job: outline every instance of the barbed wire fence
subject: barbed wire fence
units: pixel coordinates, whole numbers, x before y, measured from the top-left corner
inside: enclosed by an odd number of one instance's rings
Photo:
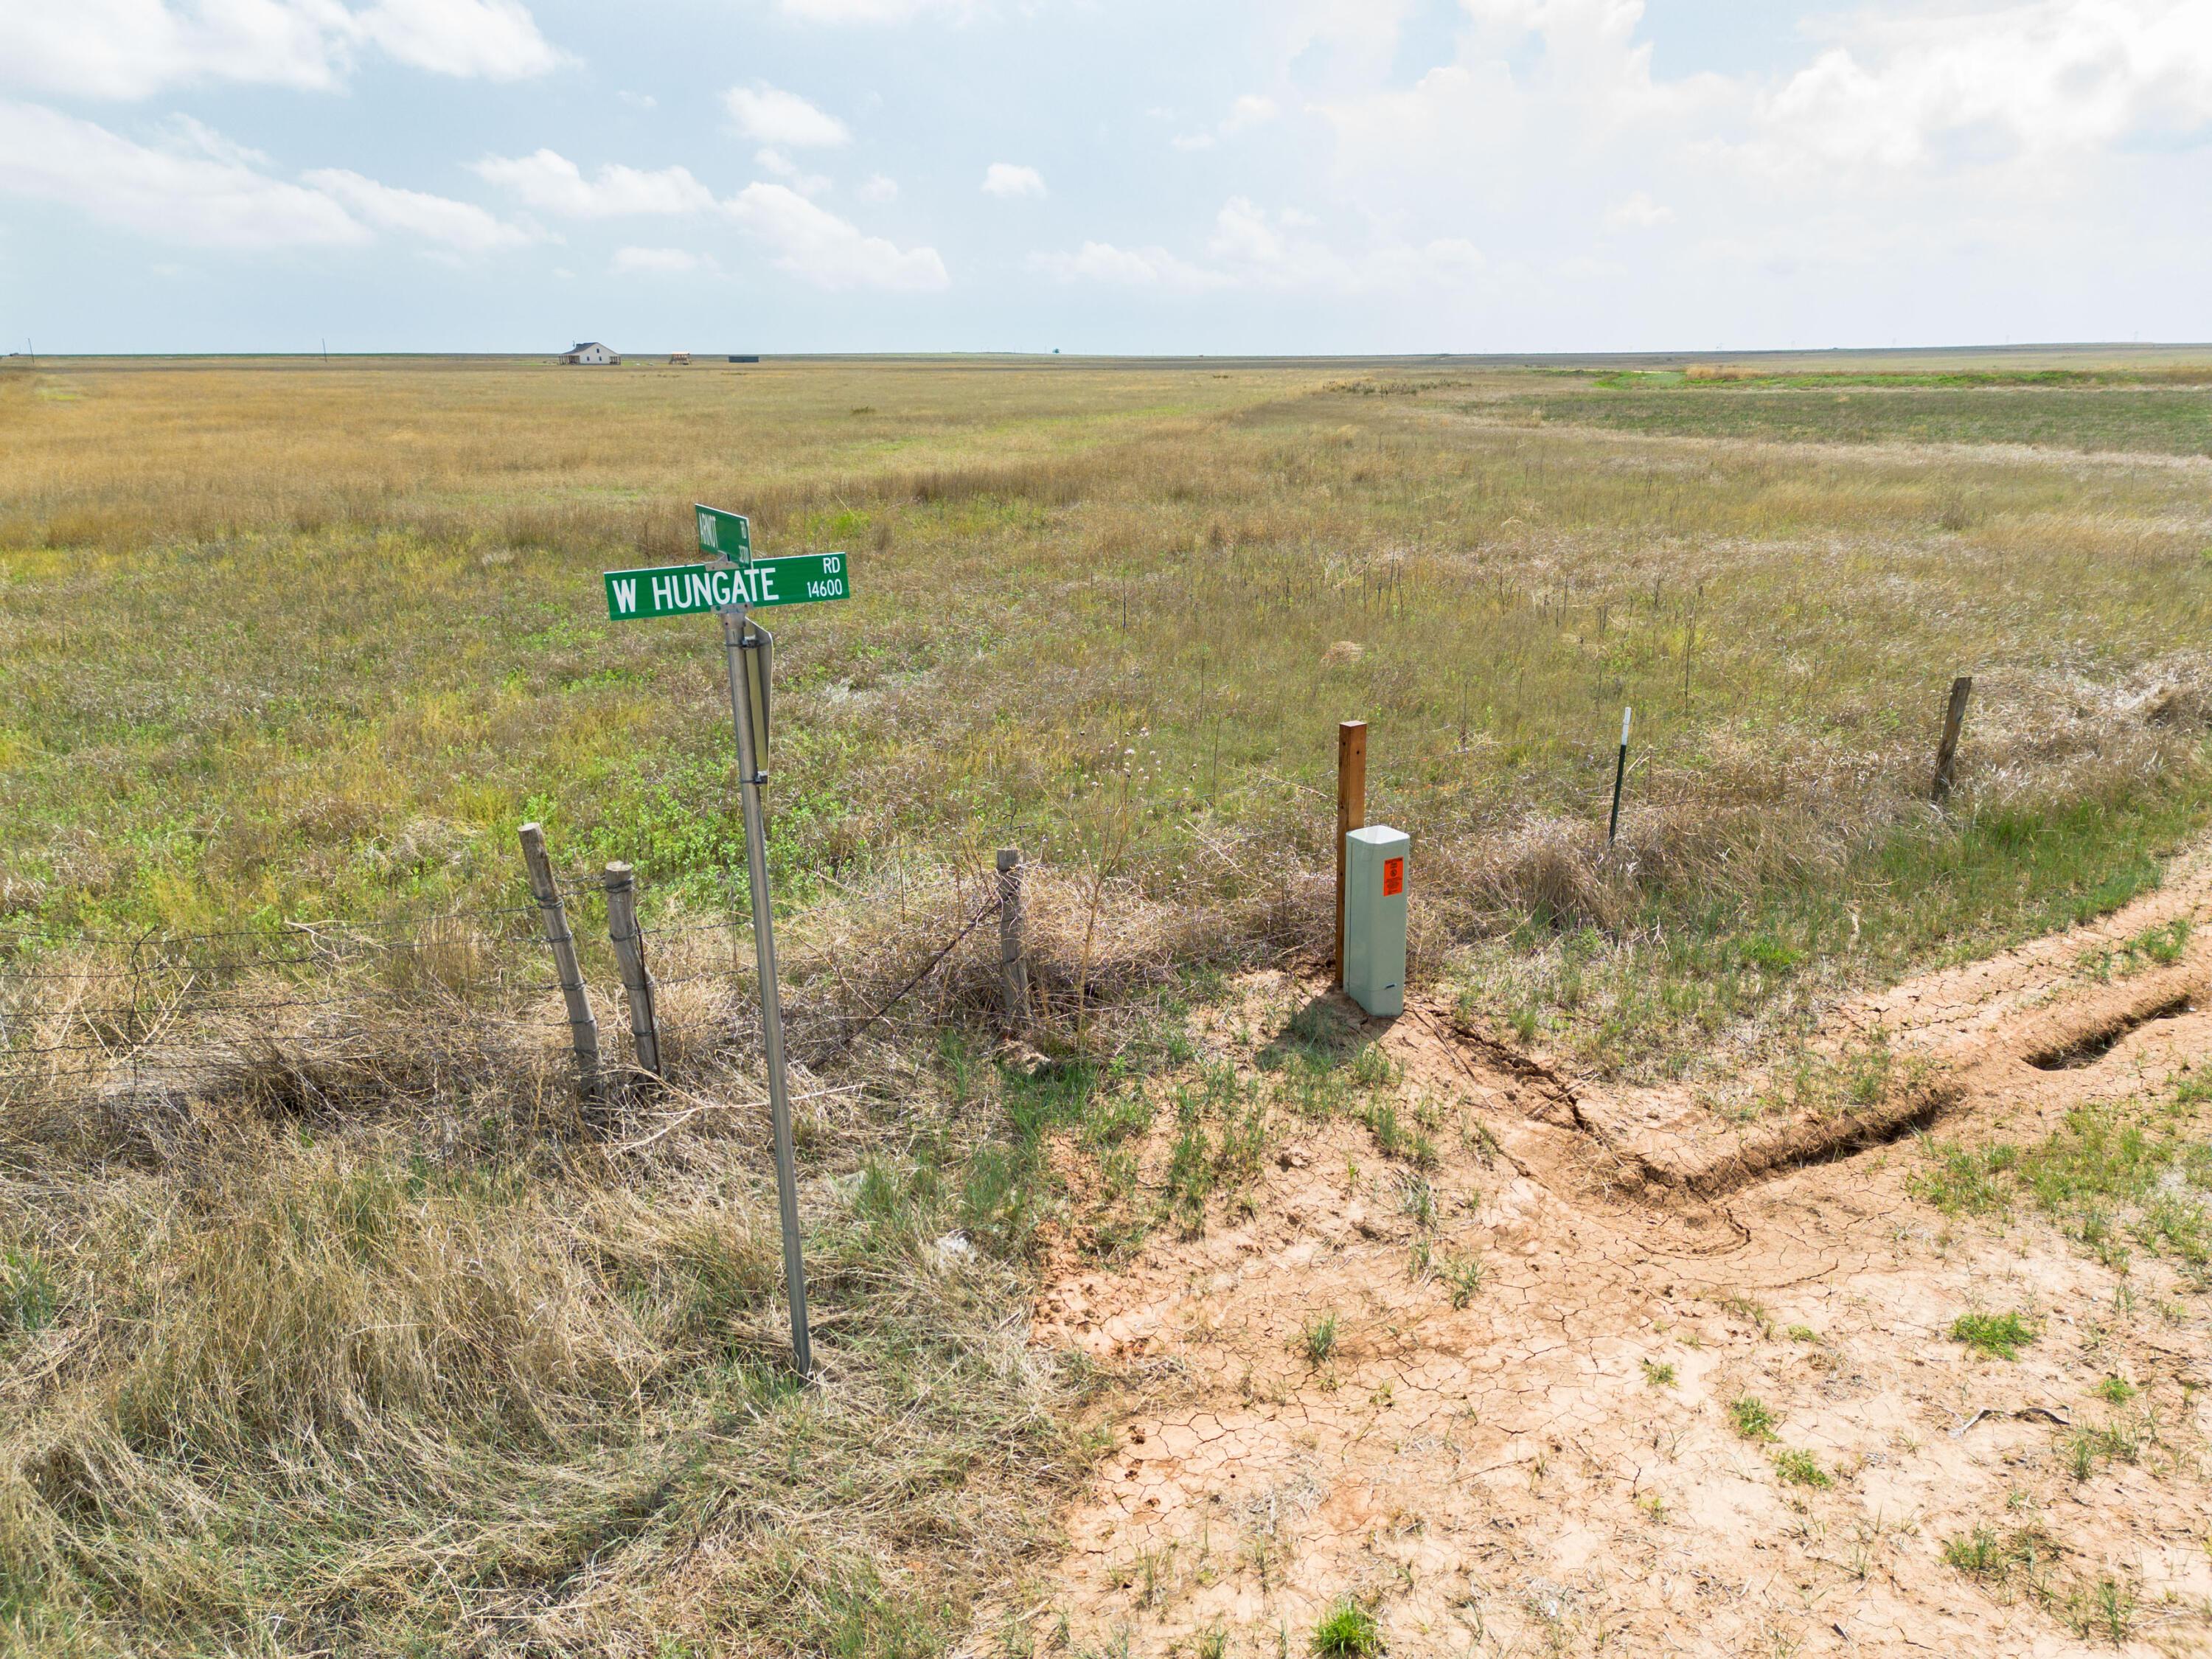
[[[499,1067],[535,1078],[541,1098],[559,1095],[565,1062],[579,1128],[600,1139],[618,1138],[635,1103],[744,1072],[760,1053],[759,1013],[742,872],[720,872],[724,915],[641,924],[641,882],[624,865],[601,877],[553,872],[525,888],[525,902],[374,921],[295,919],[261,927],[178,933],[55,930],[0,924],[0,1098],[16,1109],[184,1117],[189,1099],[218,1091],[256,1097],[272,1112],[439,1095]],[[809,1073],[847,1058],[865,1036],[895,1044],[975,1005],[977,984],[997,981],[1000,1029],[1018,1034],[1026,1023],[1029,988],[1020,928],[1022,866],[1017,853],[990,878],[934,890],[900,921],[897,949],[821,949],[787,1006],[793,1056]],[[916,995],[992,918],[1001,918],[1000,952],[964,963],[963,987],[922,1009]]]

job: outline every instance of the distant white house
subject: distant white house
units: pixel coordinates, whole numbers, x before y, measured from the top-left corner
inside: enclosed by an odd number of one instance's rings
[[[560,362],[568,364],[604,365],[618,365],[622,361],[620,356],[605,344],[595,342],[583,342],[576,344],[561,356]]]
[[[688,366],[691,361],[691,354],[687,350],[679,349],[671,353],[669,362],[672,366]]]

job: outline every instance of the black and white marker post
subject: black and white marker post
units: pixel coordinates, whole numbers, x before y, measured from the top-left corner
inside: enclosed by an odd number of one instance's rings
[[[848,599],[849,569],[842,552],[757,561],[751,557],[749,522],[744,517],[702,506],[696,508],[702,564],[606,572],[603,577],[611,621],[641,620],[714,611],[720,617],[735,738],[763,1019],[763,1043],[769,1086],[785,1269],[795,1365],[803,1378],[812,1371],[780,991],[775,950],[761,790],[767,778],[773,637],[748,614],[751,608]]]
[[[1632,707],[1625,707],[1620,735],[1608,829],[1608,846],[1616,840],[1622,799],[1632,714]]]

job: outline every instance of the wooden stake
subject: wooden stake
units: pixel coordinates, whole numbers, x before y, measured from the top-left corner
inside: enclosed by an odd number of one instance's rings
[[[581,978],[574,939],[544,846],[541,825],[534,822],[521,825],[520,836],[532,890],[544,921],[546,940],[551,951],[566,1005],[581,1091],[587,1100],[598,1100],[600,1091],[599,1031]]]
[[[1943,806],[1953,787],[1957,750],[1972,684],[1972,676],[1956,677],[1951,688],[1947,712],[1937,751],[1930,794],[1931,801],[1939,807]]]
[[[1025,921],[1023,855],[1018,847],[1000,849],[996,855],[1000,948],[1000,975],[1006,1030],[1017,1034],[1026,1025],[1030,1000],[1029,978],[1025,951]]]
[[[661,1072],[657,1019],[653,983],[644,959],[642,936],[636,920],[635,874],[631,865],[617,862],[608,865],[603,883],[606,896],[609,933],[623,977],[639,1069],[657,1078]]]
[[[1365,827],[1365,771],[1367,726],[1364,721],[1340,722],[1339,729],[1335,851],[1336,876],[1334,969],[1336,983],[1341,987],[1344,974],[1346,861],[1346,837],[1351,830]]]

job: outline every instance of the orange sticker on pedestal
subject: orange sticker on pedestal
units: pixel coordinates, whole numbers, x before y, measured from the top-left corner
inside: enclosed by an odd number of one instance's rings
[[[1383,864],[1382,892],[1385,896],[1396,896],[1403,892],[1405,860],[1402,856],[1386,860]]]

